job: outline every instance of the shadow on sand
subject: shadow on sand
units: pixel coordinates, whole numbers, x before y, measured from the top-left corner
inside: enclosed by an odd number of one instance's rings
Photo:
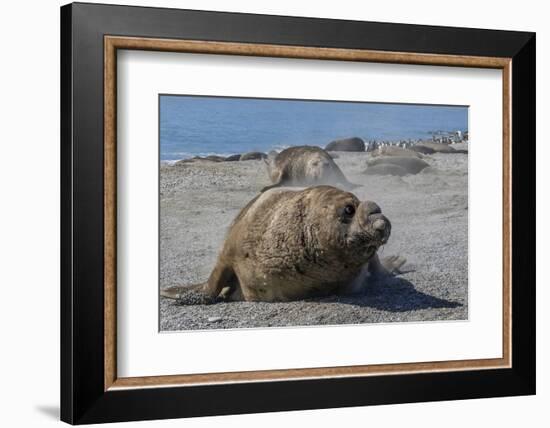
[[[334,296],[318,299],[317,300],[325,303],[329,303],[333,302],[353,305],[363,307],[368,307],[391,312],[404,312],[424,309],[445,308],[454,308],[464,306],[460,303],[435,297],[425,293],[416,290],[413,284],[409,281],[403,278],[397,277],[389,277],[373,282],[365,293],[360,295],[338,296]]]

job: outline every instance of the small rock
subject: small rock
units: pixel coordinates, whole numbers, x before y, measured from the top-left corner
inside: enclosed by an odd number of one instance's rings
[[[247,152],[249,153],[242,154],[240,158],[240,161],[251,160],[257,160],[266,159],[267,157],[268,156],[264,153],[260,152]]]
[[[226,162],[239,161],[241,157],[241,154],[235,154],[233,155],[227,156],[225,159]]]
[[[225,160],[226,159],[222,156],[214,155],[209,155],[204,158],[204,160],[206,160],[214,162],[221,162]]]
[[[176,166],[182,165],[194,162],[194,159],[190,159],[190,158],[188,159],[183,159],[176,162],[175,163]]]
[[[222,317],[209,317],[207,321],[210,323],[213,323],[218,322],[222,320]]]

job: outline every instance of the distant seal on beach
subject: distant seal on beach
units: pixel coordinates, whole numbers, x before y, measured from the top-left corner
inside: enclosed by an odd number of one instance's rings
[[[467,154],[469,150],[464,150],[458,149],[458,150],[452,147],[447,143],[423,142],[410,148],[416,151],[422,151],[423,154],[428,151],[432,151],[432,153],[438,153],[459,154],[457,153]]]
[[[215,266],[208,280],[204,283],[191,286],[178,286],[161,290],[161,296],[178,300],[183,304],[212,303],[220,300],[273,301],[289,301],[333,294],[360,293],[366,286],[366,280],[372,275],[387,275],[399,269],[405,262],[405,258],[393,256],[380,260],[376,251],[389,240],[391,229],[390,221],[383,215],[379,206],[371,201],[360,202],[354,194],[329,186],[318,186],[299,190],[288,188],[272,189],[257,196],[244,207],[231,224]]]
[[[387,163],[389,164],[381,164],[369,166],[364,173],[368,175],[383,175],[404,176],[408,174],[406,169],[400,166]]]
[[[196,158],[200,160],[205,160],[215,162],[222,162],[226,159],[222,156],[214,155],[209,155],[203,158],[199,157]]]
[[[221,162],[225,160],[225,158],[221,156],[215,155],[209,155],[204,157],[202,156],[195,156],[192,158],[180,160],[181,161],[176,162],[176,165],[187,164],[185,163],[204,162]]]
[[[355,137],[351,137],[353,138],[348,138],[337,140],[332,141],[326,146],[325,150],[330,151],[337,151],[360,152],[365,152],[365,142],[361,138]]]
[[[267,166],[269,176],[273,184],[262,189],[262,192],[274,187],[291,186],[308,186],[322,184],[328,184],[339,185],[349,190],[359,186],[349,182],[331,156],[324,150],[318,147],[312,146],[296,146],[285,149],[279,153],[274,152],[270,152],[265,162]]]
[[[372,152],[371,157],[385,156],[389,156],[410,157],[423,158],[423,155],[421,153],[400,147],[396,146],[383,146],[385,147],[380,147],[376,150]]]
[[[388,157],[377,157],[366,162],[368,166],[365,173],[368,173],[369,169],[375,166],[386,164],[389,164],[398,166],[404,170],[409,174],[417,174],[425,168],[429,166],[429,164],[423,160],[413,157],[386,156]]]
[[[435,153],[435,150],[431,148],[418,144],[419,145],[414,145],[410,147],[410,150],[420,153],[425,154],[431,154]]]

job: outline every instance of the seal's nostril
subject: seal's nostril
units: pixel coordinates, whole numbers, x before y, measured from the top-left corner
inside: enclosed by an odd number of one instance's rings
[[[373,224],[373,228],[376,230],[384,230],[386,227],[386,222],[382,219],[376,219]]]
[[[380,214],[381,210],[379,206],[374,202],[370,201],[366,201],[364,202],[363,203],[365,208],[365,214],[368,216],[374,214]]]

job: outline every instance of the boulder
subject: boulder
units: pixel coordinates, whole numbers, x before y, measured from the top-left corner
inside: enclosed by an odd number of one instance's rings
[[[261,152],[247,152],[249,153],[242,154],[240,158],[240,161],[251,160],[257,160],[266,159],[267,155],[265,153]]]
[[[227,156],[224,160],[227,162],[239,161],[241,157],[241,154],[235,154],[233,155]]]
[[[335,140],[331,142],[326,146],[325,150],[330,151],[336,151],[359,152],[365,152],[365,142],[361,138],[355,137],[351,138],[342,139],[338,140]]]

